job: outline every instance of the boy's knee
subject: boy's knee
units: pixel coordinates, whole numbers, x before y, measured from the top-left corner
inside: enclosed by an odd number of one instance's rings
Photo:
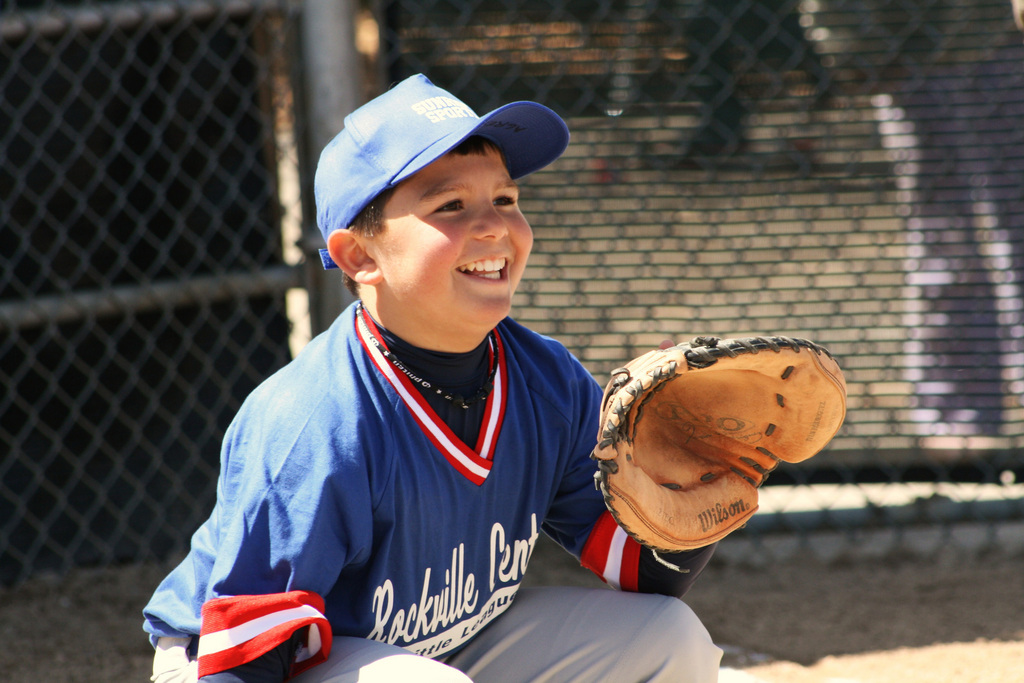
[[[660,609],[653,611],[640,637],[642,642],[649,643],[648,654],[661,663],[661,667],[650,680],[657,681],[676,681],[688,683],[704,683],[718,680],[722,650],[716,646],[706,628],[690,607],[679,599],[666,597],[661,601]]]
[[[360,671],[359,681],[378,681],[382,683],[389,683],[395,681],[416,681],[422,683],[472,683],[471,679],[464,673],[437,661],[411,654],[404,654],[386,658],[378,661]]]
[[[328,660],[293,679],[294,683],[392,683],[396,681],[415,681],[419,683],[472,683],[471,679],[462,672],[441,662],[411,653],[399,647],[357,637],[339,637],[334,639]]]

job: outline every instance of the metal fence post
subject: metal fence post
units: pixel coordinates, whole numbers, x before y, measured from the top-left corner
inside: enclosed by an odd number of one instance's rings
[[[306,117],[306,177],[312,179],[321,150],[343,126],[344,117],[360,104],[362,70],[355,44],[355,19],[358,8],[355,0],[305,0],[301,23],[302,53]],[[311,199],[305,203],[308,208],[304,213],[304,246],[310,302],[311,327],[313,336],[326,329],[338,314],[352,299],[341,283],[339,273],[323,271],[316,250],[324,245],[318,229]],[[308,197],[312,197],[312,182],[306,186]]]

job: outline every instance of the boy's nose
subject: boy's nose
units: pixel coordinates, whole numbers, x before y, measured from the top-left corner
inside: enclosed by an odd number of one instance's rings
[[[476,218],[474,225],[474,232],[480,237],[488,237],[501,238],[508,234],[509,228],[507,218],[499,212],[497,208],[492,205],[487,209],[483,210],[480,215]]]

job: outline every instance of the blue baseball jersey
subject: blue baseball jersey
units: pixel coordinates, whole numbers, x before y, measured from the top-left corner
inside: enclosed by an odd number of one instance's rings
[[[195,532],[189,554],[160,585],[144,610],[146,631],[153,637],[198,635],[205,626],[204,606],[228,604],[242,596],[314,594],[323,600],[314,609],[288,602],[289,616],[310,611],[335,634],[371,638],[435,658],[455,651],[512,604],[540,532],[545,532],[575,556],[590,555],[584,563],[615,586],[623,566],[635,579],[638,547],[614,525],[593,482],[594,465],[589,457],[596,440],[601,387],[563,346],[508,319],[499,324],[490,346],[499,363],[476,444],[464,444],[436,415],[410,381],[379,353],[380,332],[357,316],[354,304],[286,366],[261,384],[245,401],[224,438],[217,502],[208,520]],[[284,622],[271,619],[272,608],[262,604],[239,621],[226,618],[216,632],[260,633]],[[211,635],[208,653],[229,650],[242,635],[218,645]]]

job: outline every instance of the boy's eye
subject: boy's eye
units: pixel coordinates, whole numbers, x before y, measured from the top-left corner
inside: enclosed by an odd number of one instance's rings
[[[444,212],[451,211],[456,211],[462,209],[462,204],[461,200],[456,200],[449,202],[438,208],[438,211]]]
[[[493,202],[497,205],[504,206],[515,205],[517,202],[517,197],[510,195],[499,197]]]

